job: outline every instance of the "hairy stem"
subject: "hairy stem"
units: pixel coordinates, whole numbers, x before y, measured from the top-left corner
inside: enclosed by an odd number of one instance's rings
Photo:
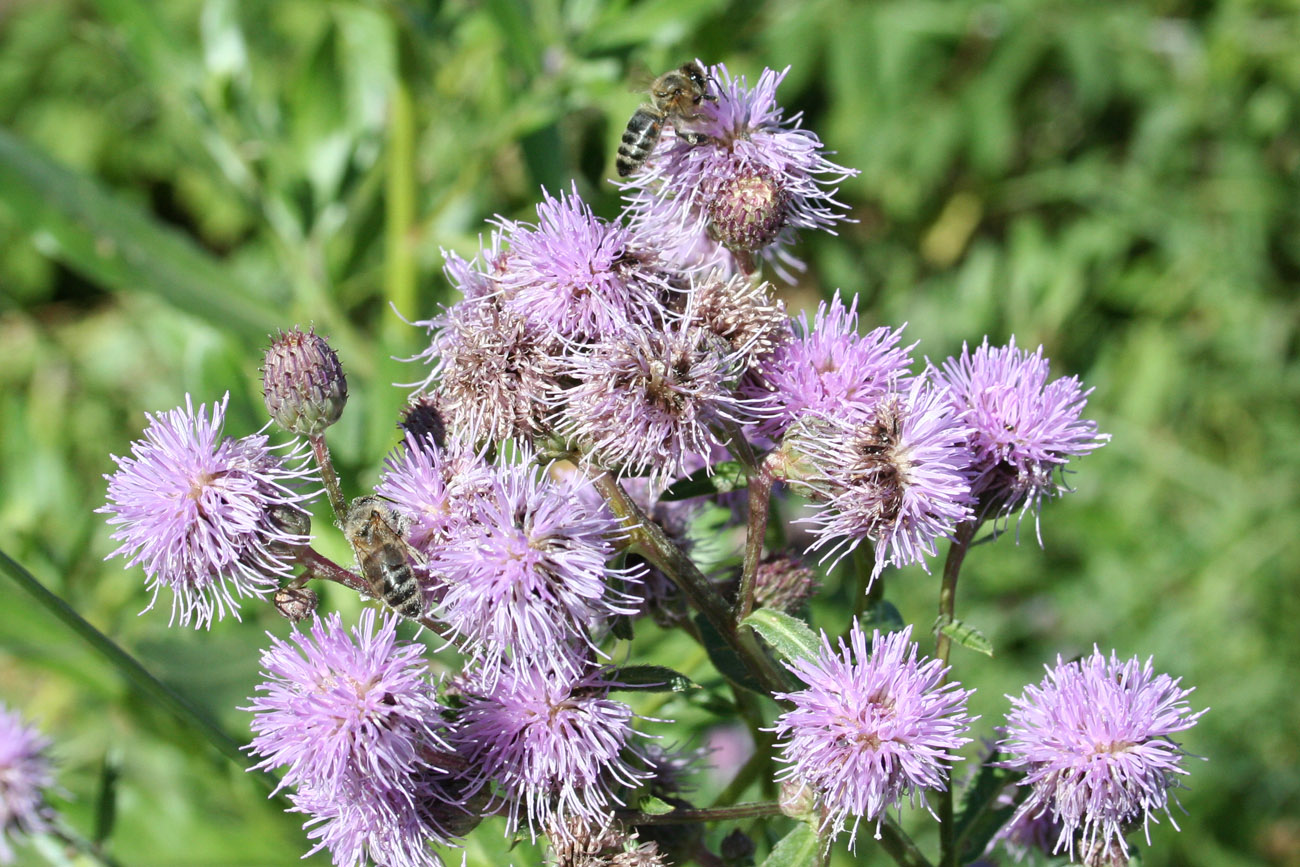
[[[614,513],[622,522],[630,543],[675,583],[709,622],[763,688],[770,693],[789,691],[790,684],[761,647],[752,630],[737,630],[728,606],[708,579],[689,558],[627,495],[617,481],[607,473],[600,473],[593,482]]]
[[[747,531],[742,574],[738,596],[736,602],[735,620],[738,625],[752,612],[754,601],[757,569],[760,564],[767,527],[774,479],[772,458],[768,457],[748,476],[748,512]]]
[[[938,627],[936,635],[935,656],[944,666],[948,665],[951,648],[951,639],[942,629],[955,620],[955,601],[958,577],[965,557],[978,525],[978,520],[969,520],[957,526],[945,561],[940,593]],[[951,781],[939,797],[938,812],[940,827],[940,867],[955,867],[957,855],[955,842],[954,807],[954,793]],[[949,679],[945,672],[944,683]]]
[[[314,457],[321,472],[321,477],[335,517],[336,526],[342,527],[347,511],[347,502],[343,495],[337,474],[333,466],[328,447],[323,434],[308,437]]]
[[[360,593],[371,594],[371,589],[368,584],[362,577],[332,561],[309,546],[294,549],[295,560],[310,573],[311,577],[335,582]]]

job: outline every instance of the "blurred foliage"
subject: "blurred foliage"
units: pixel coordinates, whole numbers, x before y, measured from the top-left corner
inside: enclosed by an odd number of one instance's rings
[[[417,352],[423,334],[400,321],[430,316],[447,297],[441,249],[472,255],[492,213],[527,219],[540,191],[574,185],[607,217],[618,211],[611,156],[635,102],[631,69],[660,70],[694,55],[753,77],[765,66],[792,67],[779,95],[858,175],[839,194],[858,222],[802,245],[811,268],[788,296],[797,307],[836,287],[860,294],[870,323],[902,323],[935,361],[984,336],[1045,347],[1058,373],[1078,373],[1094,389],[1089,408],[1114,442],[1077,466],[1076,493],[1044,509],[1041,550],[1030,522],[968,558],[958,615],[993,640],[994,659],[958,649],[954,662],[988,728],[1044,662],[1099,646],[1145,656],[1197,688],[1195,704],[1213,709],[1185,740],[1196,760],[1181,799],[1190,816],[1154,827],[1146,864],[1300,864],[1300,695],[1292,685],[1300,663],[1300,342],[1300,14],[1291,3],[1256,0],[1120,2],[771,0],[485,0],[481,2],[149,0],[8,0],[0,14],[0,547],[241,738],[264,630],[286,631],[268,609],[198,634],[167,629],[162,611],[143,618],[142,576],[101,560],[113,548],[100,515],[106,473],[151,412],[232,392],[229,431],[242,435],[263,425],[256,367],[267,330],[312,322],[334,342],[351,376],[353,400],[334,438],[341,470],[357,489],[373,481],[404,392],[387,385],[423,377],[394,359]],[[71,824],[91,835],[105,766],[118,775],[110,851],[129,865],[292,863],[306,849],[298,821],[184,727],[146,704],[57,622],[14,591],[0,611],[0,697],[40,722],[56,741]],[[910,623],[930,624],[938,579],[914,568],[890,578],[889,595]],[[686,740],[719,718],[682,696],[655,707],[671,740]],[[490,832],[474,835],[470,864],[530,863],[527,845],[507,853]],[[829,587],[816,622],[838,631],[853,582]],[[686,675],[707,680],[708,665],[682,647]]]

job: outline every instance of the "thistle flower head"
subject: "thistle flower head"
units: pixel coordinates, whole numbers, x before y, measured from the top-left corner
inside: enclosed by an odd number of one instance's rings
[[[606,618],[635,611],[633,600],[612,588],[611,576],[631,581],[632,576],[607,566],[614,553],[612,542],[620,533],[620,524],[607,509],[589,509],[576,488],[591,483],[583,477],[556,482],[525,463],[497,468],[495,485],[479,504],[478,520],[430,552],[428,571],[438,579],[439,602],[435,614],[465,640],[467,652],[493,661],[510,652],[521,658],[541,657],[569,641],[589,642],[589,628]]]
[[[794,709],[780,715],[773,730],[778,736],[779,760],[787,764],[777,778],[803,784],[815,793],[824,811],[822,831],[838,836],[852,819],[850,846],[854,844],[859,822],[864,818],[879,825],[885,811],[906,796],[924,801],[925,790],[945,790],[950,765],[959,758],[954,752],[971,739],[963,736],[971,724],[965,708],[972,691],[942,680],[947,669],[937,660],[920,661],[910,628],[891,634],[873,633],[870,643],[855,619],[846,644],[842,638],[836,651],[824,633],[817,657],[786,664],[807,686],[800,691],[776,696],[794,703]]]
[[[750,416],[749,406],[735,391],[735,384],[745,364],[744,354],[729,349],[725,342],[692,324],[689,312],[658,327],[630,326],[610,335],[570,361],[570,374],[578,384],[562,393],[556,431],[576,442],[596,465],[631,475],[649,474],[653,487],[688,473],[692,461],[708,457],[721,442],[713,429],[727,422],[742,423]]]
[[[405,537],[407,543],[426,558],[432,556],[434,549],[467,532],[478,520],[482,503],[494,490],[496,475],[482,454],[454,437],[440,448],[431,437],[408,433],[398,449],[389,456],[376,490],[407,523]]]
[[[513,438],[530,438],[546,431],[547,400],[559,387],[557,379],[564,350],[557,335],[534,327],[516,313],[504,307],[499,296],[468,298],[452,306],[443,316],[415,323],[429,329],[434,334],[429,348],[415,358],[432,364],[430,374],[418,389],[437,391],[440,412],[448,430],[466,441],[500,442]]]
[[[0,705],[0,864],[12,864],[15,858],[12,846],[27,837],[52,831],[54,814],[46,799],[45,792],[54,786],[53,769],[47,753],[51,742],[35,728],[25,724],[20,714]]]
[[[772,286],[768,283],[755,281],[739,275],[728,277],[717,270],[692,281],[687,304],[692,312],[691,322],[724,340],[731,349],[744,354],[747,369],[753,369],[793,337],[783,301],[772,298]]]
[[[776,441],[794,421],[808,414],[854,421],[870,416],[883,396],[891,389],[905,387],[912,346],[900,346],[902,329],[877,328],[865,335],[858,334],[857,298],[846,306],[837,292],[830,303],[821,302],[810,327],[805,314],[800,314],[794,339],[780,342],[759,366],[755,380],[746,383],[745,394],[761,402],[768,411],[758,432]]]
[[[484,781],[491,780],[508,806],[508,823],[512,831],[525,821],[534,835],[575,819],[587,825],[607,824],[614,805],[621,805],[619,789],[637,787],[650,775],[634,744],[633,711],[626,704],[607,697],[613,683],[594,670],[579,674],[581,663],[572,660],[562,665],[509,665],[486,676],[472,676],[466,687],[465,705],[454,737],[461,753]]]
[[[268,413],[275,422],[291,433],[308,436],[319,435],[339,419],[347,401],[347,381],[337,356],[326,340],[311,329],[305,333],[296,328],[287,333],[281,332],[272,342],[266,353],[262,370],[264,399]]]
[[[973,516],[968,476],[967,429],[958,422],[942,395],[918,378],[906,394],[892,393],[881,399],[870,414],[855,423],[838,420],[819,420],[802,427],[795,437],[798,449],[805,454],[819,477],[811,482],[814,492],[825,502],[820,510],[806,521],[814,525],[812,551],[830,545],[828,556],[838,558],[868,537],[875,542],[874,580],[888,563],[900,566],[918,562],[925,566],[925,556],[935,556],[937,540],[951,535],[957,525]]]
[[[423,656],[424,645],[397,640],[395,626],[400,618],[384,615],[377,627],[374,610],[365,610],[357,626],[345,630],[337,613],[315,619],[307,632],[295,630],[287,641],[273,638],[271,647],[262,653],[263,680],[246,710],[253,712],[251,753],[261,758],[257,769],[287,768],[280,784],[305,788],[320,796],[360,797],[362,790],[389,787],[400,793],[405,780],[431,769],[430,750],[448,750],[440,732],[444,725]]]
[[[774,93],[788,71],[763,70],[754,89],[749,88],[744,77],[733,78],[722,64],[709,69],[710,79],[718,83],[716,99],[700,103],[699,117],[689,123],[688,135],[675,130],[662,136],[643,173],[633,178],[625,188],[650,194],[630,197],[631,225],[651,237],[663,238],[665,247],[688,244],[695,239],[710,238],[729,251],[776,256],[798,229],[828,229],[843,219],[843,205],[833,199],[836,190],[825,188],[857,173],[829,161],[817,136],[799,127],[799,115],[785,119]]]
[[[1090,391],[1082,390],[1077,377],[1062,378],[1048,383],[1049,364],[1040,347],[1032,353],[1016,348],[1014,337],[1006,347],[990,347],[986,339],[972,354],[964,344],[961,355],[947,359],[940,369],[931,367],[931,374],[971,432],[969,439],[974,472],[973,492],[1004,515],[1019,507],[1037,513],[1041,500],[1067,490],[1058,477],[1070,457],[1086,454],[1106,444],[1110,435],[1098,433],[1096,423],[1080,417]]]
[[[208,413],[205,405],[195,411],[187,394],[185,407],[148,417],[143,439],[132,444],[132,457],[113,457],[119,468],[108,479],[108,503],[96,511],[109,514],[108,523],[116,528],[111,538],[122,543],[110,556],[127,556],[127,568],[139,563],[145,570],[153,596],[149,609],[164,586],[173,591],[172,621],[204,627],[228,612],[239,619],[238,597],[267,597],[291,571],[290,549],[310,540],[287,529],[282,510],[303,513],[301,502],[315,495],[297,493],[292,486],[312,475],[304,463],[290,464],[304,455],[298,449],[281,458],[273,453],[265,436],[259,434],[237,439],[221,436],[228,395]]]
[[[1073,858],[1076,847],[1087,853],[1127,852],[1126,832],[1140,821],[1149,835],[1149,826],[1163,811],[1169,818],[1169,791],[1187,771],[1181,766],[1185,752],[1170,737],[1193,726],[1205,711],[1192,712],[1186,699],[1193,690],[1179,688],[1180,681],[1154,672],[1152,660],[1120,660],[1113,651],[1108,659],[1096,649],[1084,659],[1068,663],[1059,658],[1040,684],[1027,686],[1021,696],[1014,697],[1000,748],[1011,757],[1003,765],[1026,772],[1020,785],[1032,788],[1015,818],[1047,816],[1062,826],[1053,851],[1067,850]]]
[[[534,225],[502,220],[498,224],[511,253],[507,264],[495,279],[504,296],[504,305],[534,328],[568,338],[592,339],[633,321],[645,321],[658,305],[657,297],[666,287],[664,274],[655,267],[656,256],[649,249],[638,245],[632,232],[621,225],[599,219],[577,193],[576,186],[567,196],[563,191],[557,200],[543,190],[543,202],[537,206],[538,223]]]

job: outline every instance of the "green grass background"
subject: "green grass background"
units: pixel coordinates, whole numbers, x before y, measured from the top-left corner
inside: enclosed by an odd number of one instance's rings
[[[985,732],[1044,661],[1100,647],[1145,656],[1197,688],[1192,703],[1213,708],[1185,740],[1191,760],[1180,833],[1156,826],[1146,864],[1300,864],[1300,580],[1300,292],[1300,7],[1286,2],[974,2],[487,0],[427,4],[352,0],[14,0],[0,5],[0,547],[242,740],[264,631],[287,631],[268,609],[202,632],[167,628],[166,604],[145,616],[142,574],[102,559],[113,548],[101,515],[109,453],[124,454],[150,412],[232,393],[228,432],[240,436],[264,424],[256,367],[268,331],[309,322],[330,336],[350,374],[352,401],[332,440],[353,494],[375,479],[404,392],[388,385],[420,376],[392,358],[418,352],[422,335],[395,316],[426,317],[448,298],[440,249],[472,255],[490,214],[527,219],[543,185],[554,192],[573,183],[606,217],[617,213],[611,155],[636,101],[629,70],[658,71],[696,56],[754,78],[763,67],[792,67],[779,95],[858,175],[839,193],[857,222],[801,244],[810,272],[786,294],[796,308],[835,288],[859,294],[868,325],[900,323],[936,361],[985,336],[1045,347],[1057,374],[1076,373],[1095,389],[1088,409],[1114,441],[1077,465],[1076,493],[1044,509],[1041,551],[1029,530],[971,554],[957,612],[992,638],[995,659],[957,649],[957,676],[974,686]],[[186,725],[148,701],[14,584],[0,581],[0,695],[54,737],[68,823],[127,865],[294,864],[305,848],[298,821]],[[890,596],[922,630],[931,623],[938,579],[912,567],[890,579]],[[507,853],[490,830],[474,836],[470,864],[536,863],[527,844]],[[656,710],[693,728],[712,718],[676,698]],[[840,630],[843,609],[824,605],[818,623]],[[886,863],[866,840],[861,863]]]

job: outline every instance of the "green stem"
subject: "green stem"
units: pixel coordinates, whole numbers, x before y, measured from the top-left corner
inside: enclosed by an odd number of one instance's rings
[[[759,466],[749,473],[748,486],[748,522],[742,574],[736,605],[735,622],[740,625],[752,612],[756,586],[756,575],[761,559],[768,521],[774,477],[772,459],[765,459]]]
[[[323,434],[308,437],[314,457],[321,472],[321,478],[335,516],[336,526],[343,527],[347,512],[347,502],[342,492],[337,474],[333,466],[331,456]]]
[[[775,802],[750,802],[724,807],[689,809],[678,809],[666,814],[648,814],[635,811],[616,811],[615,816],[622,823],[627,826],[670,825],[719,821],[732,821],[744,819],[777,816],[782,814],[780,806]]]
[[[633,503],[615,479],[607,473],[599,473],[593,482],[615,515],[621,520],[629,542],[676,584],[709,622],[763,688],[770,693],[789,691],[791,685],[760,646],[754,633],[747,629],[737,629],[728,606],[709,580],[677,545]]]
[[[910,838],[897,824],[895,820],[886,816],[880,827],[880,844],[900,867],[934,867]]]
[[[951,639],[942,629],[954,621],[957,584],[962,564],[978,526],[978,520],[970,520],[957,526],[945,561],[940,593],[938,627],[936,637],[935,656],[946,668],[951,650]],[[944,791],[940,793],[937,812],[940,825],[940,867],[955,867],[957,855],[955,840],[954,809],[954,793],[951,778]],[[944,683],[949,679],[945,672]]]
[[[62,599],[48,590],[41,582],[0,549],[0,569],[40,604],[107,660],[135,689],[202,733],[219,752],[247,770],[253,763],[241,749],[238,742],[209,719],[203,711],[148,672],[139,662],[111,639],[82,617]],[[256,774],[270,788],[274,788],[276,781],[270,774]]]

